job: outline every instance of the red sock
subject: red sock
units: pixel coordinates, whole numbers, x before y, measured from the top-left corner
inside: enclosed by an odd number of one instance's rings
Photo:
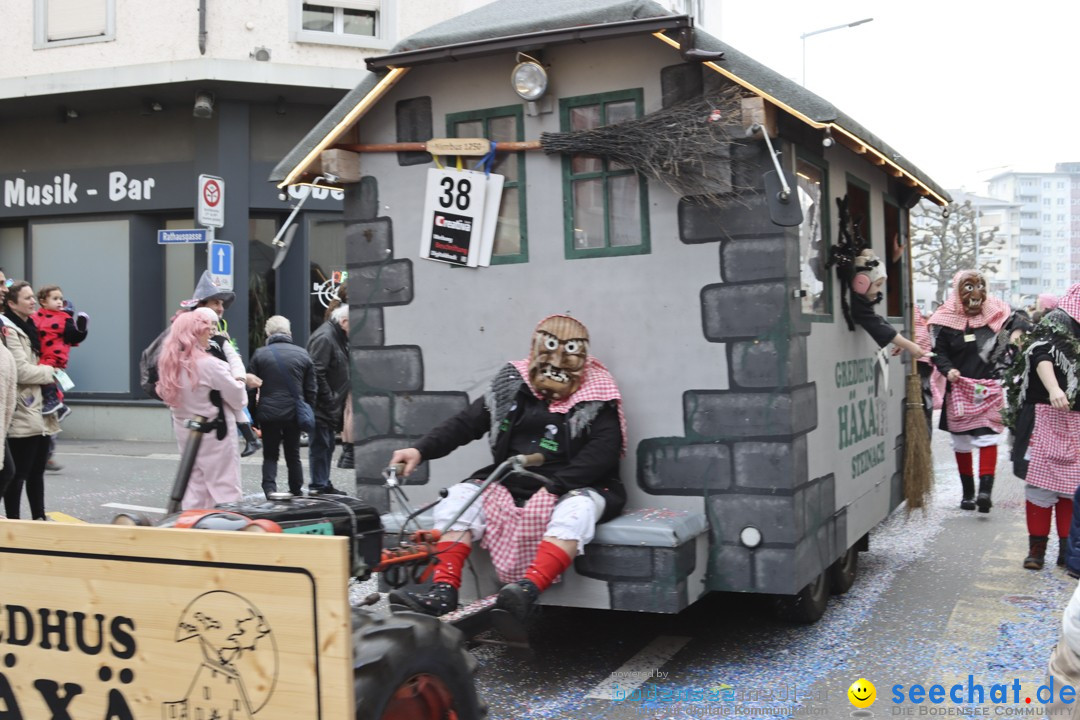
[[[525,574],[525,578],[532,581],[541,592],[547,589],[554,581],[560,575],[571,565],[572,560],[566,552],[552,542],[542,541],[532,563]]]
[[[1056,505],[1056,524],[1058,536],[1066,539],[1070,533],[1073,509],[1073,498],[1061,498]]]
[[[439,563],[435,566],[433,582],[438,583],[448,583],[456,589],[461,587],[461,575],[465,562],[471,551],[471,545],[461,542],[443,541],[436,544],[436,550],[439,554]]]
[[[1029,535],[1044,537],[1049,536],[1053,508],[1043,508],[1036,505],[1029,501],[1026,501],[1026,514],[1028,531]]]
[[[980,475],[995,475],[996,470],[997,454],[998,447],[995,445],[980,447],[979,468]]]
[[[972,453],[967,453],[955,452],[955,455],[960,476],[973,476],[973,460]]]

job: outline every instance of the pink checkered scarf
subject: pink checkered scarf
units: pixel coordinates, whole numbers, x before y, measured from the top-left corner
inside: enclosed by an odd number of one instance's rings
[[[482,499],[485,522],[485,532],[480,545],[489,552],[500,581],[504,583],[514,582],[523,578],[534,557],[549,522],[558,497],[542,489],[536,492],[523,507],[518,507],[508,489],[500,484],[494,484],[485,491]]]
[[[926,319],[916,307],[914,310],[914,341],[925,353],[923,357],[918,361],[931,364],[930,355],[932,351],[932,342]]]
[[[1053,408],[1049,405],[1041,403],[1035,406],[1035,423],[1028,451],[1030,460],[1026,480],[1030,484],[1055,492],[1072,495],[1080,484],[1080,412]]]
[[[1080,322],[1080,283],[1071,286],[1064,296],[1060,298],[1057,307],[1064,311],[1075,321]]]
[[[1011,314],[1011,308],[1001,300],[988,294],[985,299],[979,315],[975,316],[968,316],[961,305],[959,291],[959,285],[961,277],[975,271],[969,270],[960,270],[954,276],[952,282],[952,293],[946,300],[933,314],[929,320],[929,324],[942,326],[960,330],[989,326],[995,333],[999,332]]]
[[[622,438],[622,456],[625,456],[627,445],[627,427],[621,401],[621,395],[613,377],[607,369],[599,360],[590,356],[586,361],[582,383],[578,390],[567,398],[548,403],[548,411],[566,415],[576,404],[593,401],[616,401]],[[545,398],[534,389],[529,380],[529,357],[521,360],[511,362],[533,394],[540,399]]]
[[[1002,432],[1004,428],[1001,415],[1005,402],[1003,387],[999,381],[990,379],[972,379],[961,377],[951,384],[951,389],[946,399],[947,425],[950,432],[964,432],[981,428],[989,428],[996,432]]]

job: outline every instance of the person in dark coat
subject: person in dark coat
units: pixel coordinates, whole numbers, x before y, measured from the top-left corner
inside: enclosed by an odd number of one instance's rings
[[[1009,345],[1020,330],[1011,328],[1015,324],[1011,308],[1002,301],[988,294],[985,279],[977,270],[961,270],[954,275],[952,295],[934,313],[928,322],[933,343],[934,363],[947,380],[939,427],[950,433],[962,487],[961,509],[988,513],[992,506],[991,496],[996,472],[997,450],[1004,427],[1000,415],[1000,407],[1004,402],[1004,390],[1001,383],[1008,360]],[[978,492],[974,483],[976,450],[978,455]],[[965,411],[957,415],[956,407]]]
[[[307,348],[314,365],[318,389],[314,410],[316,423],[309,440],[309,468],[310,474],[309,495],[332,494],[346,494],[330,484],[330,470],[335,444],[335,433],[343,427],[344,405],[350,389],[348,344],[349,313],[348,306],[343,305],[334,310],[329,321],[320,326],[310,337]]]
[[[484,394],[459,413],[433,429],[412,447],[395,450],[389,464],[403,463],[406,477],[423,461],[441,458],[487,433],[494,463],[472,473],[468,480],[454,485],[433,510],[436,528],[442,529],[461,512],[436,547],[441,561],[435,566],[432,588],[426,593],[393,591],[390,601],[430,615],[442,615],[456,609],[462,569],[475,541],[488,550],[500,579],[506,583],[499,592],[495,606],[524,621],[538,598],[569,566],[593,538],[596,525],[620,514],[627,498],[618,474],[620,458],[625,451],[626,435],[619,390],[605,366],[589,354],[589,333],[583,324],[570,316],[556,315],[544,319],[535,329],[529,357],[503,365]],[[545,460],[535,472],[549,479],[543,485],[538,479],[516,474],[488,488],[478,499],[479,482],[510,456],[540,452]]]
[[[297,421],[296,404],[299,397],[314,406],[317,394],[317,382],[313,363],[306,349],[293,344],[289,319],[276,314],[266,320],[265,327],[266,345],[254,353],[249,364],[249,372],[263,380],[253,414],[262,431],[263,454],[262,477],[262,488],[267,497],[278,489],[276,482],[279,448],[283,445],[288,477],[289,493],[301,496],[303,489],[303,471],[300,458],[300,442],[301,430]]]

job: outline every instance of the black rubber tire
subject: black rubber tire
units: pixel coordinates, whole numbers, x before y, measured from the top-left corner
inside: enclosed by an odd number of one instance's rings
[[[820,574],[796,595],[777,595],[775,609],[779,617],[785,621],[797,624],[813,624],[822,617],[826,610],[830,595],[827,571]]]
[[[464,636],[456,628],[433,617],[413,612],[384,613],[354,607],[352,615],[353,629],[354,683],[357,720],[374,720],[382,718],[394,693],[411,679],[421,675],[434,676],[445,686],[452,698],[452,708],[460,720],[481,720],[487,715],[487,706],[479,700],[473,678],[477,661],[464,649]]]
[[[846,551],[839,559],[830,566],[826,572],[832,594],[837,595],[846,593],[853,585],[857,576],[858,562],[858,550],[853,546]]]

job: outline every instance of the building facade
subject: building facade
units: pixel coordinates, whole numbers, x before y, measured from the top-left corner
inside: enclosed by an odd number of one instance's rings
[[[1011,277],[1014,282],[1009,300],[1015,305],[1034,304],[1036,296],[1043,293],[1062,295],[1072,283],[1080,280],[1076,266],[1080,255],[1075,244],[1080,240],[1080,164],[1057,164],[1055,173],[1030,173],[1010,172],[997,175],[989,181],[988,194],[1002,202],[1015,204],[1010,208],[1010,227],[1014,228],[1016,268]]]
[[[147,399],[138,386],[138,356],[162,329],[207,266],[206,244],[159,244],[158,230],[195,228],[201,175],[214,176],[221,193],[210,199],[223,222],[215,236],[233,243],[232,279],[237,299],[225,316],[244,357],[262,341],[262,322],[274,312],[290,317],[299,342],[322,321],[324,305],[345,271],[341,193],[298,187],[283,195],[267,179],[273,166],[365,73],[364,57],[382,52],[422,27],[482,4],[479,0],[349,0],[214,3],[113,0],[32,0],[8,6],[0,32],[0,46],[6,50],[0,79],[0,263],[8,277],[63,286],[66,297],[92,317],[90,338],[72,354],[70,373],[76,385],[69,397],[80,409],[64,426],[71,436],[142,439],[169,437],[168,423],[146,422],[146,413],[161,414],[161,404]],[[293,207],[308,193],[290,251],[276,269],[277,249],[272,242]]]

